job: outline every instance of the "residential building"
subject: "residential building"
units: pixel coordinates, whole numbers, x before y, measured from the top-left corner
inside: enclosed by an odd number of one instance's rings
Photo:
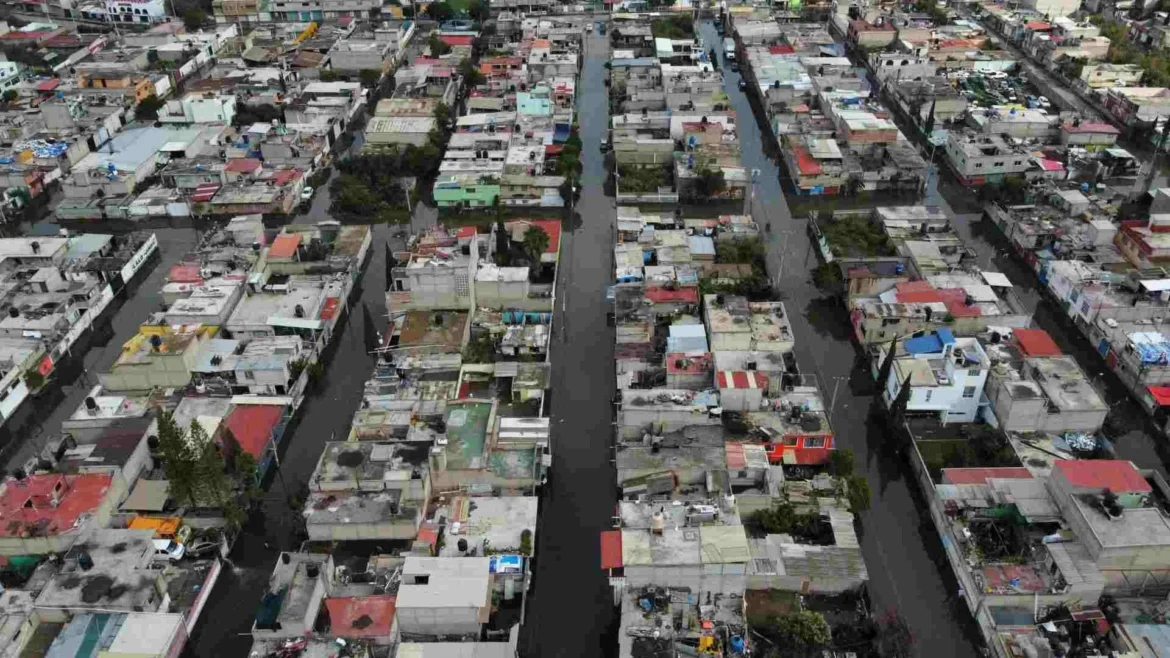
[[[111,514],[126,494],[125,484],[106,473],[83,474],[74,476],[53,473],[31,475],[21,478],[9,477],[0,484],[0,555],[41,555],[66,552],[90,529],[104,527],[108,522]]]
[[[1030,150],[1025,147],[1010,143],[998,134],[966,135],[959,131],[948,131],[945,149],[948,164],[964,185],[980,185],[997,182],[1008,176],[1023,176],[1033,165]]]
[[[891,404],[904,386],[910,385],[910,397],[906,405],[906,412],[936,415],[943,424],[958,422],[963,423],[975,422],[978,418],[990,362],[978,340],[970,337],[956,337],[947,329],[938,329],[928,334],[906,339],[897,346],[902,355],[895,354],[888,381],[880,383],[886,403]],[[888,356],[888,349],[880,352],[881,359],[875,359],[877,370]]]
[[[1038,329],[1015,329],[1012,334],[1012,340],[986,346],[992,365],[987,387],[987,396],[1000,426],[1007,431],[1060,433],[1067,432],[1091,433],[1099,431],[1110,409],[1072,357],[1064,355],[1045,331]]]
[[[310,494],[306,504],[306,526],[310,539],[322,541],[414,539],[425,512],[426,504],[430,497],[430,481],[427,463],[429,448],[424,444],[363,442],[356,443],[327,442],[310,481]]]
[[[399,629],[403,640],[421,640],[430,638],[463,636],[478,638],[483,624],[488,622],[492,604],[493,575],[490,570],[492,559],[487,557],[424,557],[408,556],[403,566],[396,607]]]

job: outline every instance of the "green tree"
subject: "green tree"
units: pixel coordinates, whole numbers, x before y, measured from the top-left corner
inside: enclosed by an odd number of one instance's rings
[[[448,21],[455,17],[455,11],[447,2],[434,2],[429,5],[426,11],[429,16],[434,20],[439,22]]]
[[[201,28],[207,19],[207,13],[201,9],[194,8],[188,10],[183,13],[183,22],[188,31],[195,31]]]
[[[830,472],[835,476],[841,478],[846,478],[854,474],[855,466],[855,458],[854,453],[850,448],[834,450],[830,454]]]
[[[143,119],[151,121],[156,120],[158,116],[158,112],[163,106],[166,103],[156,95],[153,93],[140,101],[136,107],[136,115],[139,119]]]
[[[202,504],[221,508],[232,500],[232,490],[225,472],[225,460],[218,446],[208,435],[203,427],[197,420],[193,420],[188,431],[188,442],[194,455],[193,469],[196,477],[196,493]]]
[[[163,461],[165,474],[168,481],[170,496],[179,502],[194,506],[197,502],[196,495],[197,476],[195,470],[195,456],[184,432],[179,428],[170,412],[161,412],[157,418],[158,444],[159,453]]]
[[[428,47],[431,57],[440,57],[447,54],[451,51],[451,46],[442,41],[438,33],[432,33],[428,40]]]
[[[452,116],[450,107],[445,102],[441,102],[436,105],[433,115],[441,130],[445,130],[449,128],[449,124]]]
[[[861,475],[853,474],[845,478],[845,482],[847,489],[847,499],[850,511],[855,514],[868,510],[871,506],[872,496],[872,491],[868,481]]]
[[[726,188],[726,183],[724,173],[721,168],[714,169],[706,168],[698,170],[698,176],[695,182],[695,189],[698,196],[705,198],[709,198],[717,196]]]
[[[487,0],[470,0],[467,11],[470,17],[481,24],[487,21],[490,15],[490,7]]]
[[[528,228],[524,234],[522,243],[525,253],[529,256],[530,260],[533,265],[539,265],[541,257],[550,244],[550,239],[547,233],[541,227],[533,225]]]
[[[780,635],[794,648],[811,649],[827,645],[831,639],[830,627],[822,614],[818,612],[807,610],[803,610],[775,616],[770,619]]]
[[[319,77],[322,82],[330,82],[339,80],[341,76],[337,71],[330,69],[321,69],[319,72]]]
[[[877,380],[878,390],[885,392],[896,354],[898,337],[896,334],[891,340],[885,357],[879,369]]]
[[[462,77],[465,88],[470,89],[477,87],[485,81],[484,75],[470,58],[464,58],[460,63],[458,69],[458,74]]]
[[[382,71],[375,69],[362,69],[359,73],[360,80],[363,86],[370,88],[376,87],[382,75]]]
[[[25,371],[24,378],[25,384],[30,391],[35,391],[41,388],[45,383],[45,378],[36,368]]]

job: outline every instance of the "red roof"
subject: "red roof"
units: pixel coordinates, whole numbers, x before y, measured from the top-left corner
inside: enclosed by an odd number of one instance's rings
[[[1020,351],[1026,356],[1059,356],[1063,353],[1047,332],[1042,329],[1017,329],[1012,332]]]
[[[39,82],[36,86],[36,91],[51,91],[57,88],[60,84],[60,79],[52,79]]]
[[[1107,488],[1116,493],[1147,493],[1152,491],[1150,484],[1142,477],[1132,462],[1123,460],[1054,460],[1054,468],[1060,471],[1074,487],[1102,490]]]
[[[252,158],[230,159],[225,167],[225,171],[244,174],[255,173],[263,168],[263,164],[260,160]]]
[[[1099,122],[1083,122],[1079,125],[1063,124],[1060,130],[1071,133],[1089,133],[1112,134],[1119,134],[1119,130],[1109,123]]]
[[[757,371],[719,371],[716,375],[716,379],[717,387],[722,390],[741,389],[766,389],[768,385],[768,377],[764,373]]]
[[[897,301],[901,303],[938,303],[943,301],[943,295],[927,281],[904,281],[896,284],[896,293]]]
[[[468,239],[472,238],[476,235],[477,231],[476,227],[472,226],[464,226],[459,228],[456,234],[457,239]]]
[[[177,283],[201,283],[203,280],[200,271],[200,267],[199,263],[185,262],[180,262],[171,267],[168,273],[167,281]]]
[[[463,35],[440,35],[439,39],[448,46],[456,47],[457,46],[465,46],[470,47],[473,43],[474,37]]]
[[[776,44],[778,45],[769,46],[769,54],[794,54],[795,52],[794,48],[790,45],[786,44]]]
[[[285,233],[277,236],[269,249],[268,258],[291,258],[296,252],[300,242],[301,237],[299,233]]]
[[[300,178],[302,173],[296,169],[283,169],[274,172],[272,178],[278,186],[284,186]]]
[[[1061,171],[1065,168],[1062,162],[1054,160],[1041,158],[1036,161],[1044,171]]]
[[[1032,479],[1032,473],[1025,467],[997,467],[995,468],[944,468],[941,472],[943,483],[956,485],[967,484],[983,484],[989,479]]]
[[[698,303],[698,289],[694,287],[683,287],[672,290],[664,287],[648,287],[644,289],[644,298],[654,303],[667,303],[671,302],[694,303]]]
[[[224,422],[242,448],[259,459],[268,448],[271,434],[283,414],[284,406],[269,404],[251,404],[249,405],[236,405],[226,418]]]
[[[1025,23],[1025,28],[1030,30],[1037,31],[1047,31],[1053,29],[1049,23],[1042,21],[1030,21]]]
[[[798,167],[802,175],[819,175],[823,172],[823,168],[811,155],[804,147],[793,145],[792,150]]]
[[[1170,406],[1170,386],[1148,386],[1147,389],[1153,396],[1156,403],[1160,406]]]
[[[325,606],[329,616],[330,634],[335,636],[353,638],[377,638],[389,636],[394,619],[397,597],[389,595],[372,595],[365,596],[325,599]]]
[[[622,542],[622,535],[620,530],[601,531],[601,569],[608,569],[623,568]]]
[[[5,537],[27,536],[31,533],[41,536],[53,536],[73,530],[82,516],[92,512],[99,506],[112,482],[112,476],[104,474],[84,474],[65,477],[61,474],[31,475],[21,482],[9,477],[0,496],[0,536]]]
[[[950,315],[955,318],[968,317],[977,317],[982,315],[982,310],[976,305],[968,305],[963,302],[952,301],[947,303],[947,310]]]
[[[558,253],[561,234],[561,224],[559,220],[549,220],[525,219],[512,222],[507,225],[509,229],[517,222],[524,222],[528,224],[542,228],[549,237],[549,244],[544,253]]]

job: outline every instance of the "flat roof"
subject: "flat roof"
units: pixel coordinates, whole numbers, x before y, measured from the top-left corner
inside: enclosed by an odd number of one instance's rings
[[[424,608],[479,608],[490,604],[491,588],[490,557],[467,557],[439,558],[408,556],[403,567],[403,582],[399,588],[397,604],[398,609]],[[414,583],[415,576],[429,576],[426,583]]]
[[[67,477],[61,474],[28,475],[23,481],[9,477],[0,488],[0,537],[11,537],[62,534],[78,528],[101,503],[112,482],[112,476],[105,474],[82,474]]]

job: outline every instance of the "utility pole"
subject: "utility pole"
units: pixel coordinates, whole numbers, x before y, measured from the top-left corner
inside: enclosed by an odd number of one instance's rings
[[[1150,165],[1150,169],[1144,181],[1142,189],[1142,194],[1148,194],[1159,169],[1162,158],[1163,150],[1165,148],[1168,136],[1170,136],[1170,118],[1164,119],[1163,129]]]

